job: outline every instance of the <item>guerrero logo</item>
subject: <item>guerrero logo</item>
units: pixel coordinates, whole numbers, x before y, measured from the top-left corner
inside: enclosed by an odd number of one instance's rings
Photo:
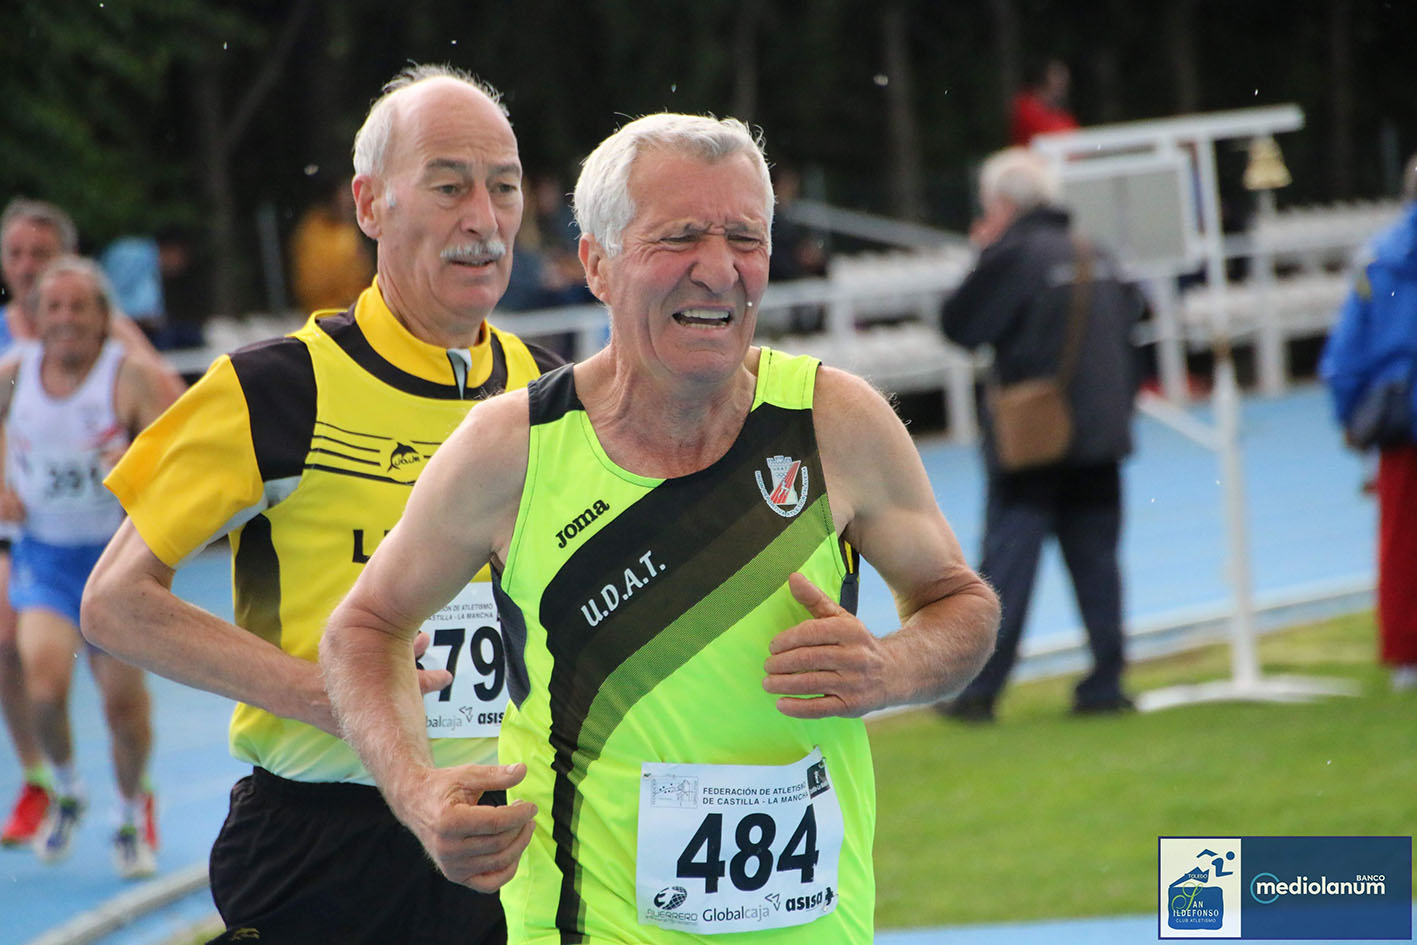
[[[766,459],[771,487],[765,481],[761,469],[754,472],[760,492],[770,508],[783,517],[791,518],[800,513],[805,504],[808,494],[808,471],[801,461],[780,454]]]
[[[681,886],[672,886],[661,889],[654,897],[653,903],[656,908],[668,911],[676,909],[687,900],[687,890]]]

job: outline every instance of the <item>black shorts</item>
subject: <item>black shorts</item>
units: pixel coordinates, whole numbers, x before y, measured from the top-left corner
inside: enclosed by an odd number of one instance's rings
[[[506,925],[499,898],[455,884],[443,877],[412,833],[397,821],[375,788],[354,784],[293,782],[259,768],[233,786],[228,816],[212,848],[210,860],[211,892],[228,930],[211,943],[258,941],[265,945],[308,945],[320,942],[379,945],[404,941],[424,945],[501,945],[506,942]],[[505,794],[485,795],[482,803],[505,804]]]

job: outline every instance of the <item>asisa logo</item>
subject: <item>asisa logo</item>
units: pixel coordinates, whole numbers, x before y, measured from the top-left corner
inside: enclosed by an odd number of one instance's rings
[[[755,477],[762,497],[777,514],[788,518],[795,517],[805,505],[808,495],[808,471],[802,461],[781,455],[767,457],[768,479],[764,479],[763,470],[756,470]]]

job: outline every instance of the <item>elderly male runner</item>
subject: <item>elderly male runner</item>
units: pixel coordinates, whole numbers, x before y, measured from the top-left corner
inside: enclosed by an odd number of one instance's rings
[[[60,207],[45,201],[15,196],[0,213],[0,275],[10,298],[0,309],[0,354],[37,342],[35,315],[31,310],[38,276],[57,257],[77,253],[78,235],[74,222]],[[23,786],[0,832],[0,845],[11,847],[31,842],[50,807],[50,779],[30,714],[17,645],[15,617],[8,604],[9,546],[17,531],[0,521],[0,710],[22,766]],[[109,335],[122,344],[129,355],[150,361],[161,374],[166,393],[173,399],[184,389],[181,377],[161,358],[138,326],[117,309],[109,312]]]
[[[751,932],[763,942],[868,942],[872,939],[874,787],[863,714],[888,705],[929,701],[964,684],[988,656],[998,615],[994,594],[965,563],[908,435],[883,398],[858,377],[750,344],[767,277],[773,196],[760,146],[738,121],[663,114],[633,121],[600,145],[585,164],[574,196],[588,285],[610,309],[611,344],[586,362],[551,373],[474,411],[430,464],[399,523],[335,613],[321,645],[333,704],[344,728],[397,813],[451,877],[480,889],[502,889],[512,943],[692,941],[715,932]],[[428,750],[409,652],[418,624],[490,560],[512,646],[512,699],[499,748],[503,768],[436,769]],[[858,549],[875,565],[895,593],[902,626],[878,639],[853,614]],[[499,785],[519,776],[509,808],[471,807],[481,789]]]
[[[30,308],[39,341],[0,362],[0,416],[3,420],[5,487],[0,492],[0,517],[20,524],[8,596],[18,616],[18,647],[34,730],[54,776],[55,801],[33,839],[36,854],[49,863],[68,856],[86,801],[75,764],[68,704],[75,661],[84,643],[79,631],[81,594],[92,567],[124,516],[121,507],[102,487],[102,478],[135,436],[173,401],[162,370],[149,359],[130,356],[109,332],[115,304],[105,275],[93,260],[61,256],[38,275]],[[89,656],[112,741],[112,757],[119,790],[118,829],[111,846],[116,870],[126,879],[153,874],[157,839],[152,793],[145,780],[151,744],[150,704],[142,671],[90,647]]]
[[[507,388],[520,387],[556,361],[485,321],[506,288],[523,203],[517,142],[494,92],[463,74],[439,67],[415,67],[396,78],[372,107],[354,143],[355,193],[360,226],[378,242],[376,280],[347,312],[318,313],[294,335],[245,348],[220,360],[136,445],[107,481],[130,515],[100,563],[87,591],[85,633],[108,650],[183,683],[240,700],[229,731],[233,755],[255,767],[233,790],[229,815],[211,854],[212,895],[229,929],[222,940],[273,943],[494,943],[506,937],[497,899],[447,882],[390,813],[352,750],[339,740],[315,659],[325,620],[401,513],[413,480],[475,402]],[[492,762],[505,693],[501,635],[486,574],[456,590],[457,598],[430,626],[419,715],[439,764]],[[177,599],[170,591],[174,568],[223,533],[232,537],[235,626]]]

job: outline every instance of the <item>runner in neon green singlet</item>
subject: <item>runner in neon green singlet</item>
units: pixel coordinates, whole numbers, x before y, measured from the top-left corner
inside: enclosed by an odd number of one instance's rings
[[[573,928],[593,940],[634,941],[640,921],[676,930],[714,932],[719,925],[760,929],[793,923],[753,941],[869,941],[874,899],[870,860],[874,822],[874,789],[864,725],[856,719],[800,720],[780,714],[760,684],[762,662],[772,636],[808,616],[786,589],[793,570],[855,603],[855,558],[835,536],[812,425],[811,402],[817,362],[762,350],[755,402],[737,441],[719,462],[692,476],[660,481],[628,473],[606,457],[577,400],[570,370],[559,370],[532,384],[529,468],[510,553],[500,581],[503,595],[521,603],[526,632],[522,667],[529,683],[503,728],[501,760],[528,762],[528,779],[513,795],[548,798],[522,868],[502,893],[511,926],[522,922],[529,941]],[[754,806],[740,793],[696,796],[680,821],[674,855],[689,847],[706,816],[720,814],[718,832],[660,874],[636,859],[636,822],[643,763],[776,766],[800,761],[820,746],[845,834],[835,838],[841,861],[826,864],[824,824],[818,822],[817,842],[787,849],[804,812],[791,804]],[[757,861],[715,878],[716,859],[732,864],[737,824],[759,812],[746,840],[771,850],[771,869]],[[684,900],[676,909],[655,909],[652,899],[665,889],[670,900],[681,888]],[[706,922],[703,917],[748,909],[750,917]],[[812,869],[792,868],[794,854],[818,857]],[[636,885],[647,887],[651,902],[636,909]],[[788,909],[795,899],[814,899],[813,909]],[[650,815],[638,809],[641,846]]]

